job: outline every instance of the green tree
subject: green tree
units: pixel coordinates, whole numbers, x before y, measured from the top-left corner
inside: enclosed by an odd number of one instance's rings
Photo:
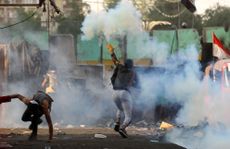
[[[33,30],[43,30],[43,28],[41,26],[41,14],[37,13],[34,11],[29,11],[27,12],[23,9],[19,9],[18,12],[18,16],[19,20],[27,19],[28,18],[28,20],[26,20],[24,24],[22,24],[22,25],[24,29]]]
[[[230,20],[230,7],[222,6],[221,7],[218,3],[216,6],[217,7],[213,7],[206,10],[204,15],[202,17],[203,21],[203,25],[206,27],[215,26],[223,26],[224,24],[225,23]]]
[[[104,4],[103,2],[104,6],[104,8],[107,10],[111,8],[117,7],[115,6],[122,0],[104,0]]]
[[[183,6],[180,2],[181,1],[175,2],[177,1],[166,1],[156,0],[155,3],[147,15],[147,17],[149,20],[160,21],[167,21],[171,23],[172,24],[177,26],[177,28],[181,28],[181,26],[182,22],[186,22],[188,28],[195,28],[199,30],[201,30],[202,26],[201,16],[200,15],[196,15],[192,13]]]
[[[147,23],[153,21],[167,21],[169,22],[178,28],[180,28],[182,22],[186,22],[188,26],[188,28],[196,28],[201,34],[202,26],[202,18],[200,15],[196,15],[192,13],[183,6],[180,2],[180,0],[163,0],[165,1],[159,0],[132,0],[135,6],[141,13],[143,22]],[[120,0],[106,0],[104,1],[109,7],[109,4],[113,4],[110,8],[117,4]]]
[[[5,25],[6,29],[8,29],[8,32],[13,35],[12,36],[18,35],[22,35],[26,32],[24,31],[44,31],[44,28],[41,27],[41,22],[40,17],[41,19],[41,14],[38,13],[34,11],[24,11],[26,10],[22,8],[18,8],[17,11],[17,19],[9,20],[10,21],[6,23],[9,25]]]
[[[68,15],[66,16],[60,16],[55,18],[55,20],[59,23],[57,32],[59,33],[66,34],[72,34],[74,36],[75,40],[80,33],[81,35],[81,31],[80,28],[82,27],[82,23],[84,19],[85,14],[89,12],[90,12],[90,8],[88,4],[77,1],[73,1],[69,3],[68,2],[68,6],[66,6],[71,8],[71,9],[68,13],[67,11]]]

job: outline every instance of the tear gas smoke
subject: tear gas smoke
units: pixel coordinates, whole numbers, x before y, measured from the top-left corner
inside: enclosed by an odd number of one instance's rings
[[[145,110],[152,108],[159,102],[163,103],[180,103],[182,107],[178,114],[176,119],[177,123],[187,126],[195,126],[204,120],[208,120],[209,126],[200,129],[198,139],[194,139],[198,134],[192,134],[194,131],[187,133],[177,129],[168,135],[169,141],[183,145],[189,148],[229,148],[229,133],[230,119],[228,115],[229,108],[228,107],[230,101],[227,94],[221,94],[217,87],[205,79],[203,82],[201,79],[200,65],[197,61],[198,53],[196,48],[190,45],[185,49],[178,51],[184,51],[171,56],[165,49],[168,45],[164,43],[160,43],[155,39],[149,38],[146,33],[141,30],[141,23],[140,14],[133,6],[130,2],[123,1],[116,7],[106,12],[101,12],[97,14],[92,13],[88,15],[83,23],[82,30],[84,34],[84,39],[90,39],[103,33],[108,41],[113,35],[127,35],[129,41],[131,37],[138,39],[135,44],[139,51],[144,56],[150,54],[157,65],[165,69],[161,72],[140,73],[140,77],[142,89],[142,93],[140,98],[135,100],[140,105],[144,106]],[[94,83],[87,83],[84,87],[71,81],[65,79],[69,74],[59,74],[60,82],[54,101],[52,114],[54,121],[64,125],[69,124],[96,124],[97,121],[107,116],[112,118],[114,113],[111,109],[115,109],[111,99],[111,88],[107,87],[105,88],[99,87]],[[20,120],[21,112],[25,109],[21,104],[15,103],[18,101],[14,101],[8,104],[5,111],[11,111],[17,109],[18,112],[5,113],[4,121],[8,120],[7,124],[12,124],[7,126],[13,126],[13,123],[21,124]],[[28,94],[28,86],[23,87],[18,84],[10,84],[9,90],[5,93],[20,92],[24,92]],[[68,62],[64,65],[68,68]],[[92,77],[87,79],[95,80]],[[71,82],[71,87],[67,84]],[[220,99],[223,95],[225,98]],[[56,65],[60,65],[57,61]],[[1,118],[1,124],[3,124]]]
[[[163,64],[166,63],[170,54],[168,50],[166,49],[169,49],[169,45],[168,44],[163,42],[159,42],[158,38],[150,37],[149,36],[146,32],[143,31],[142,33],[139,33],[139,35],[134,37],[128,36],[129,37],[128,39],[131,44],[135,47],[137,54],[140,58],[150,57],[154,65],[158,65],[158,66]]]
[[[178,51],[184,51],[171,56],[166,49],[170,46],[165,43],[159,43],[156,39],[148,37],[144,31],[140,33],[138,33],[138,37],[128,34],[128,40],[139,39],[132,43],[137,47],[139,54],[143,57],[151,55],[154,63],[167,70],[163,72],[144,73],[140,73],[140,77],[142,89],[142,93],[140,99],[136,99],[137,105],[141,105],[143,109],[147,111],[158,104],[179,103],[182,107],[177,116],[176,121],[178,123],[189,127],[198,125],[206,119],[209,123],[208,127],[200,128],[198,132],[190,131],[190,133],[182,133],[180,129],[178,133],[169,133],[168,140],[192,149],[211,148],[217,148],[220,146],[227,149],[230,145],[225,137],[229,138],[229,118],[226,116],[228,112],[228,95],[221,94],[216,84],[214,85],[206,80],[202,81],[202,73],[200,70],[200,65],[197,60],[198,56],[198,51],[193,45],[189,45],[186,49],[181,49]],[[90,23],[87,23],[88,19],[83,26],[84,37],[89,39],[95,36],[100,32],[104,32],[106,39],[110,38],[113,34],[112,29],[113,25],[109,26],[102,26],[100,27],[105,27],[109,30],[97,29],[100,25],[92,23],[94,27],[90,27]],[[219,97],[224,97],[224,99],[219,100]],[[225,126],[220,128],[218,125]],[[109,19],[117,19],[112,17]],[[103,17],[98,20],[103,20]],[[92,31],[90,32],[85,31],[85,30]],[[109,33],[105,31],[112,31]],[[105,16],[107,14],[103,12]],[[211,99],[210,97],[216,97]]]
[[[177,129],[175,129],[168,135],[167,136],[170,140],[171,141],[175,143],[185,147],[189,149],[201,149],[205,148],[212,149],[216,149],[221,148],[225,149],[229,148],[230,144],[228,140],[229,140],[229,129],[225,127],[221,124],[216,124],[218,125],[213,125],[208,127],[197,130],[192,130],[184,131]]]
[[[117,35],[121,36],[128,35],[136,36],[138,33],[142,32],[142,28],[141,15],[139,11],[135,8],[131,2],[126,0],[122,0],[114,9],[109,9],[108,12],[103,11],[96,13],[93,12],[88,15],[85,19],[82,25],[84,26],[81,29],[84,34],[83,39],[87,39],[87,40],[91,39],[96,36],[100,35],[102,33],[108,41],[112,36],[117,36]]]
[[[179,49],[179,51],[184,51],[171,56],[166,49],[170,46],[165,43],[161,43],[156,39],[152,39],[144,32],[140,28],[140,15],[134,15],[137,19],[130,19],[133,21],[126,21],[131,24],[124,25],[120,18],[122,17],[115,17],[114,13],[118,14],[122,14],[120,10],[123,4],[128,3],[123,1],[114,9],[112,9],[107,12],[102,12],[98,14],[91,14],[87,16],[83,24],[82,30],[84,34],[84,39],[90,39],[103,33],[107,40],[118,34],[121,36],[125,33],[129,42],[134,38],[136,42],[132,42],[138,50],[139,54],[143,57],[151,55],[154,64],[164,68],[164,71],[144,73],[140,73],[140,77],[142,89],[141,97],[136,102],[146,110],[153,107],[160,102],[162,104],[175,103],[179,103],[182,107],[177,116],[176,121],[178,123],[189,127],[198,125],[202,121],[207,120],[209,124],[209,128],[201,128],[202,132],[209,135],[204,135],[202,139],[194,139],[191,134],[192,132],[185,134],[185,136],[186,143],[180,143],[184,141],[181,138],[184,134],[179,133],[170,133],[169,141],[175,142],[190,148],[216,148],[218,145],[229,148],[227,139],[222,139],[224,136],[229,137],[221,131],[215,132],[215,125],[210,124],[222,123],[228,130],[229,126],[229,119],[226,115],[228,111],[226,98],[221,100],[215,99],[211,100],[206,97],[220,97],[220,92],[216,89],[219,87],[215,87],[206,81],[202,81],[202,73],[200,70],[200,65],[197,60],[198,56],[198,50],[192,45],[188,45],[187,49]],[[133,9],[125,9],[126,14],[123,14],[124,16],[138,14],[136,10],[132,8]],[[222,140],[221,145],[216,141],[212,141],[214,137],[217,140]],[[139,35],[130,34],[134,32]]]
[[[83,33],[82,40],[89,40],[96,37],[103,35],[108,42],[111,38],[122,37],[126,35],[128,40],[131,42],[137,51],[137,55],[140,55],[141,58],[145,58],[147,56],[151,55],[154,62],[154,64],[161,64],[165,62],[169,55],[169,51],[167,50],[169,46],[168,44],[158,42],[157,39],[152,39],[152,37],[149,37],[148,33],[143,30],[141,16],[140,12],[137,10],[131,2],[126,0],[122,0],[114,9],[109,9],[108,12],[102,11],[97,13],[93,12],[87,16],[82,24],[82,28],[81,29]]]
[[[54,98],[54,102],[52,106],[52,111],[51,113],[53,122],[57,126],[64,127],[70,124],[74,126],[79,126],[80,124],[89,125],[95,125],[103,122],[98,122],[99,120],[103,120],[103,118],[108,118],[112,119],[112,115],[114,114],[115,110],[111,110],[114,106],[110,99],[111,90],[102,89],[102,88],[99,84],[101,78],[95,76],[95,72],[93,68],[88,68],[80,72],[78,69],[74,70],[73,65],[65,55],[63,57],[63,46],[58,47],[54,45],[50,46],[55,49],[59,49],[59,51],[56,51],[55,59],[53,60],[51,65],[56,66],[57,70],[58,80],[57,93],[54,95],[50,95]],[[31,98],[36,91],[41,88],[41,83],[43,76],[41,75],[36,77],[27,76],[21,72],[26,72],[25,64],[22,59],[23,58],[27,60],[30,64],[30,57],[27,52],[28,51],[23,51],[19,48],[19,50],[11,50],[9,54],[10,63],[9,78],[8,84],[4,92],[0,94],[3,95],[18,93]],[[10,103],[2,104],[3,109],[3,113],[1,113],[1,120],[0,127],[26,127],[25,122],[21,122],[21,117],[26,107],[24,104],[17,99],[13,99]],[[24,42],[20,42],[16,44],[16,47],[25,47]],[[31,37],[33,34],[29,32],[29,36],[31,39],[35,39],[36,35],[34,34],[34,37]],[[36,42],[35,45],[39,47],[39,45],[43,45],[43,43]],[[84,79],[87,80],[84,86],[81,82]],[[87,72],[87,74],[79,74],[83,72]],[[85,77],[90,75],[91,77]]]

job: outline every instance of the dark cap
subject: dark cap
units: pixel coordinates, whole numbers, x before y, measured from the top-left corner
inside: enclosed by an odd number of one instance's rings
[[[125,67],[130,68],[134,67],[133,66],[133,60],[131,59],[127,59],[125,62]]]

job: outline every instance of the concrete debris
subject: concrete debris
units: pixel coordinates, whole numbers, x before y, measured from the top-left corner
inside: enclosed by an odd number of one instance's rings
[[[95,134],[94,137],[97,138],[103,139],[107,138],[107,136],[102,134]]]
[[[148,128],[136,128],[138,132],[139,131],[146,131],[150,129]]]
[[[23,136],[25,134],[30,134],[32,132],[30,131],[24,131],[22,132]]]
[[[51,146],[45,146],[45,148],[43,149],[51,149]]]
[[[159,140],[151,139],[150,142],[153,143],[159,142]]]
[[[60,130],[56,131],[57,133],[57,135],[66,135],[66,133]]]
[[[74,128],[74,126],[70,124],[69,124],[65,127],[68,128]]]
[[[80,125],[81,128],[85,128],[87,126],[83,125]]]
[[[165,140],[165,135],[166,137],[167,131],[165,130],[159,129],[155,129],[157,130],[153,133],[152,140],[158,140],[160,142]]]
[[[148,125],[148,123],[144,120],[138,122],[137,121],[136,126],[141,127],[147,127]]]
[[[14,147],[6,142],[0,142],[0,149],[12,148]]]
[[[54,127],[54,130],[59,131],[60,129],[56,127]]]
[[[53,124],[53,127],[56,128],[60,128],[61,127],[60,123],[57,123],[57,122]]]
[[[16,133],[12,132],[6,135],[11,136],[22,135],[20,133]]]
[[[12,138],[14,136],[10,135],[7,135],[7,138]],[[1,139],[1,138],[0,137],[0,139]]]

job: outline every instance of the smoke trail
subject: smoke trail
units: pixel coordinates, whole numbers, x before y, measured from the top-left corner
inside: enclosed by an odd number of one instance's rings
[[[155,38],[149,37],[148,33],[143,30],[142,25],[141,14],[134,6],[131,2],[126,0],[122,0],[115,8],[107,10],[109,12],[101,11],[97,13],[93,12],[87,16],[82,24],[82,28],[81,29],[83,33],[82,40],[89,40],[95,37],[103,35],[108,42],[112,38],[128,36],[127,37],[128,42],[132,43],[132,46],[136,48],[134,49],[141,58],[149,57],[151,54],[151,58],[155,64],[161,64],[165,62],[169,55],[169,50],[165,50],[170,46],[168,44],[160,42]]]
[[[122,0],[114,9],[109,9],[108,12],[102,11],[98,13],[93,12],[87,16],[86,17],[82,25],[84,26],[81,29],[84,35],[83,38],[88,40],[102,33],[103,33],[107,40],[108,40],[113,36],[120,35],[118,36],[131,35],[136,35],[142,31],[142,26],[141,28],[142,23],[140,17],[141,17],[140,12],[138,12],[131,2],[126,0]]]

